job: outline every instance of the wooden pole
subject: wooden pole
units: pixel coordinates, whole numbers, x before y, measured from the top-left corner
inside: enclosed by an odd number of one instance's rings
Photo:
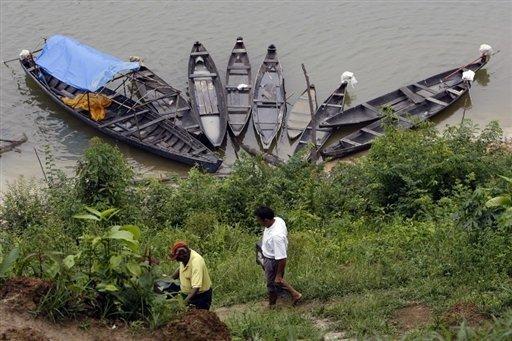
[[[310,158],[312,161],[316,161],[318,152],[317,148],[316,133],[316,119],[311,92],[310,81],[304,64],[302,64],[302,67],[306,82],[307,88],[308,98],[311,117],[312,126],[311,135],[311,140],[313,143],[314,149],[311,151]]]
[[[44,168],[41,161],[36,148],[34,146],[34,150],[38,161],[43,174],[45,180],[47,184],[49,184],[46,174],[44,170]]]

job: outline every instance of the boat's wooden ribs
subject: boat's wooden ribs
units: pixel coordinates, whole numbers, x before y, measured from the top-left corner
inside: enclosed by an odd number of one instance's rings
[[[372,105],[368,103],[363,103],[362,106],[369,110],[374,112],[378,114],[380,117],[381,113],[380,110],[375,107]]]
[[[156,124],[166,119],[175,116],[171,113],[167,114],[165,114],[146,123],[141,125],[138,127],[133,128],[123,133],[123,135],[130,135],[140,130],[144,129],[148,127]]]
[[[399,89],[412,101],[416,104],[418,104],[424,101],[425,99],[421,96],[413,92],[408,88],[407,87],[403,87]]]
[[[207,73],[203,74],[193,74],[189,75],[189,78],[204,78],[217,77],[217,74],[215,73]]]
[[[433,97],[426,97],[425,99],[431,102],[444,106],[448,106],[448,103],[444,102]]]
[[[149,110],[148,109],[144,109],[144,110],[130,114],[125,116],[121,116],[109,121],[105,122],[98,126],[101,128],[107,127],[113,124],[119,123],[124,121],[149,112]]]
[[[368,133],[372,135],[381,136],[385,135],[384,134],[373,130],[368,128],[363,127],[363,128],[359,129],[362,131]]]

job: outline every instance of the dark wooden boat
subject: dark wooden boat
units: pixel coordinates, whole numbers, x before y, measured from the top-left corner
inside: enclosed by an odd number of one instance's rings
[[[252,101],[252,84],[251,67],[246,49],[242,37],[238,37],[230,56],[227,67],[226,80],[226,91],[228,118],[229,125],[234,136],[239,136],[243,130],[250,116]]]
[[[127,77],[133,77],[139,99],[141,102],[148,103],[147,107],[150,108],[159,114],[167,116],[176,125],[180,126],[196,137],[202,134],[199,124],[191,115],[191,108],[187,99],[185,99],[180,91],[170,85],[143,64],[140,68],[137,72],[127,75]]]
[[[269,45],[266,56],[259,70],[255,84],[254,97],[252,110],[254,126],[262,144],[264,150],[268,150],[281,127],[284,116],[286,112],[286,102],[284,81],[282,69],[277,57],[276,49],[274,45]]]
[[[320,123],[327,118],[337,115],[342,112],[343,113],[347,87],[348,83],[344,80],[320,106],[315,113],[316,129],[316,148],[321,148],[326,142],[334,131],[334,128],[330,127],[320,127]],[[313,125],[311,120],[301,135],[299,142],[295,150],[297,152],[312,142],[311,137]]]
[[[477,71],[485,65],[488,60],[484,58],[476,62],[468,65],[464,68],[450,70],[409,85],[379,98],[386,97],[386,101],[393,110],[392,116],[388,119],[382,118],[342,138],[337,142],[322,151],[322,156],[335,158],[345,156],[369,148],[375,138],[383,135],[385,131],[385,124],[391,125],[405,129],[409,129],[432,117],[453,104],[467,92],[471,86],[470,82],[461,80],[463,71],[468,70]],[[362,106],[357,106],[346,111],[346,113],[357,108]],[[395,100],[391,100],[394,95]]]
[[[189,81],[189,92],[194,118],[198,121],[203,132],[213,146],[217,147],[221,145],[224,139],[227,128],[227,112],[225,94],[223,86],[216,67],[209,53],[201,43],[196,42],[191,51],[188,67]]]
[[[90,94],[100,94],[109,98],[113,102],[106,109],[106,117],[100,121],[93,120],[87,110],[78,109],[64,103],[62,97],[73,98],[85,98],[89,97],[89,92],[74,87],[57,79],[41,68],[34,61],[34,55],[24,58],[20,57],[20,63],[27,75],[39,85],[43,91],[68,112],[88,125],[107,135],[130,145],[178,162],[199,166],[210,172],[216,172],[222,162],[216,155],[200,142],[189,134],[182,128],[177,126],[165,115],[160,115],[147,108],[145,104],[136,102],[118,89],[129,83],[123,80],[121,84],[112,87],[116,89],[104,86],[96,92]],[[118,82],[121,78],[128,79],[124,76],[117,78]]]
[[[307,126],[311,119],[311,114],[310,110],[309,101],[308,91],[305,90],[298,99],[293,106],[287,118],[287,134],[290,139],[294,139],[298,137],[304,130]],[[316,94],[316,90],[313,84],[311,84],[310,91],[313,103],[313,110],[316,110],[317,104]]]

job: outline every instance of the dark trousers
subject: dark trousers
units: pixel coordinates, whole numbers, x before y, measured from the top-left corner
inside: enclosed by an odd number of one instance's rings
[[[199,309],[209,310],[211,306],[212,300],[212,288],[202,293],[198,293],[189,301],[189,305]],[[180,292],[180,286],[174,283],[169,283],[162,291],[170,297],[174,297],[179,294],[185,299],[188,295]]]

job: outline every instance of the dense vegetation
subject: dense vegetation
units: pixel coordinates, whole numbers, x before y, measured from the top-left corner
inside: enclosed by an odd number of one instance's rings
[[[58,319],[91,312],[101,317],[143,322],[152,327],[162,325],[183,308],[182,301],[164,299],[153,292],[152,282],[161,275],[172,273],[177,265],[167,259],[167,248],[175,239],[185,239],[206,258],[214,284],[214,303],[216,307],[263,300],[265,289],[261,270],[254,262],[253,249],[260,230],[251,214],[257,205],[268,204],[287,221],[290,234],[289,279],[305,296],[307,302],[323,301],[305,314],[288,310],[264,312],[255,309],[230,318],[228,322],[234,336],[249,338],[257,336],[267,339],[294,337],[314,338],[321,336],[310,317],[327,318],[348,335],[397,335],[404,332],[393,320],[395,311],[413,304],[420,304],[428,308],[432,316],[428,324],[408,332],[410,337],[505,337],[512,327],[512,154],[501,144],[502,132],[495,123],[480,131],[469,122],[450,128],[441,134],[430,126],[414,131],[389,130],[385,137],[378,139],[368,154],[354,163],[341,163],[327,174],[321,166],[310,165],[297,156],[278,168],[268,167],[259,160],[247,157],[237,162],[231,176],[221,179],[193,169],[186,179],[177,178],[169,185],[151,179],[134,184],[132,171],[116,148],[95,139],[79,163],[75,177],[67,177],[54,167],[50,156],[47,162],[48,187],[21,178],[4,193],[2,206],[1,257],[0,278],[18,275],[50,278],[55,284],[38,308],[40,313]],[[454,313],[454,308],[461,305],[474,307],[479,319],[489,321],[472,325],[466,315]],[[161,260],[160,265],[152,265],[153,257]]]

